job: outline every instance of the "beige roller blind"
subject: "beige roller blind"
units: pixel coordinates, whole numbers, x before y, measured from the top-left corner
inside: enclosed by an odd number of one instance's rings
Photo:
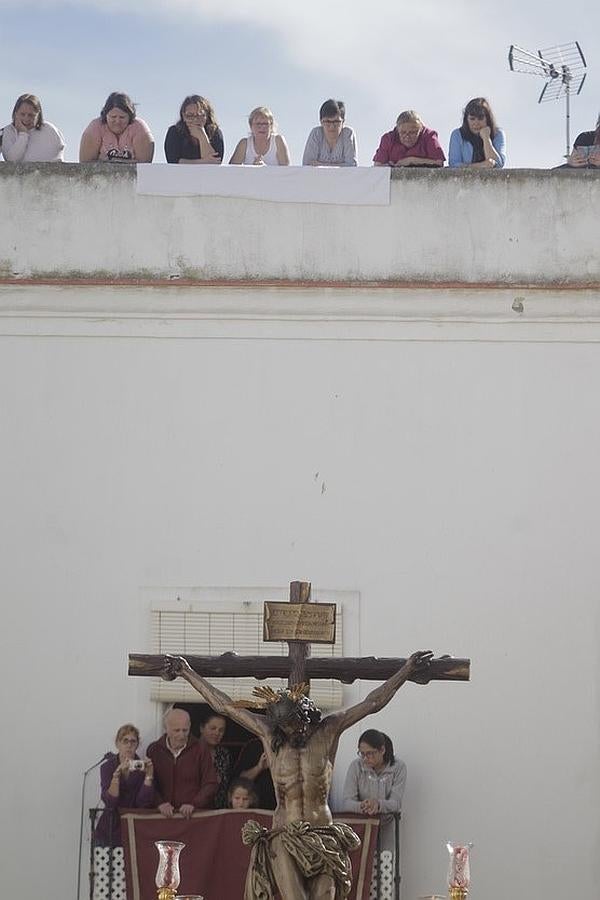
[[[265,643],[262,639],[263,628],[262,603],[244,603],[244,611],[153,609],[152,614],[152,652],[214,656],[231,650],[241,655],[286,656],[289,650],[286,643]],[[152,699],[163,702],[203,702],[199,694],[182,678],[170,682],[154,678],[151,693]],[[236,700],[251,697],[254,686],[266,683],[276,689],[287,686],[283,679],[268,679],[261,681],[248,677],[244,678],[212,678],[211,682]],[[335,680],[312,680],[311,697],[320,708],[328,710],[339,708],[342,704],[342,685]],[[337,611],[336,643],[332,645],[320,644],[311,645],[311,653],[316,656],[339,657],[343,656],[343,635],[342,612],[338,605]]]

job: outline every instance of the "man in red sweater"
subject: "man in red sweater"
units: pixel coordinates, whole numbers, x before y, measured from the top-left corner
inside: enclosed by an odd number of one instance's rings
[[[180,709],[171,709],[165,717],[165,734],[158,740],[150,744],[146,752],[154,767],[154,779],[159,811],[166,817],[172,817],[177,811],[186,818],[190,818],[195,809],[212,808],[214,798],[218,785],[218,777],[214,768],[210,751],[206,745],[190,735],[191,721],[188,713]]]

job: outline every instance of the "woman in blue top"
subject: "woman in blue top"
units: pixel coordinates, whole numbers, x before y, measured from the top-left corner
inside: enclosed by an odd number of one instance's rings
[[[448,163],[450,167],[473,166],[483,168],[503,168],[506,162],[505,141],[505,134],[497,125],[489,103],[485,98],[479,97],[469,101],[464,109],[462,126],[451,133]]]

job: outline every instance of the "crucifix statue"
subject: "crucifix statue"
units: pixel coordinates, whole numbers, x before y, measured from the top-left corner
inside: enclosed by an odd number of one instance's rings
[[[290,592],[294,620],[288,657],[239,657],[233,653],[214,658],[130,654],[130,675],[160,675],[167,680],[182,676],[216,712],[229,717],[260,738],[269,763],[277,801],[270,832],[253,821],[245,824],[241,838],[253,847],[243,900],[273,900],[277,892],[287,900],[340,900],[348,895],[352,885],[349,853],[360,841],[349,825],[334,824],[328,801],[335,758],[341,733],[364,718],[381,710],[407,680],[426,685],[431,679],[469,680],[469,660],[444,657],[434,660],[431,651],[418,651],[407,659],[380,660],[322,659],[309,657],[309,641],[331,641],[331,623],[328,619],[330,637],[319,637],[319,610],[324,604],[301,608],[310,602],[310,583],[292,582]],[[358,678],[386,679],[356,705],[324,717],[308,695],[310,677],[336,677],[348,683]],[[204,676],[236,674],[261,678],[288,675],[289,688],[277,691],[261,686],[255,692],[263,702],[264,715],[239,706],[226,694],[209,683]]]

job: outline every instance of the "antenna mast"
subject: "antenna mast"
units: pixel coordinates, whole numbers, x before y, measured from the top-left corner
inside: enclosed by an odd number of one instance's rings
[[[510,46],[508,58],[511,71],[542,76],[546,81],[537,103],[565,98],[566,120],[566,156],[569,156],[571,143],[570,138],[570,95],[578,96],[581,91],[586,77],[586,60],[579,44],[576,40],[570,43],[532,52],[514,45]]]

